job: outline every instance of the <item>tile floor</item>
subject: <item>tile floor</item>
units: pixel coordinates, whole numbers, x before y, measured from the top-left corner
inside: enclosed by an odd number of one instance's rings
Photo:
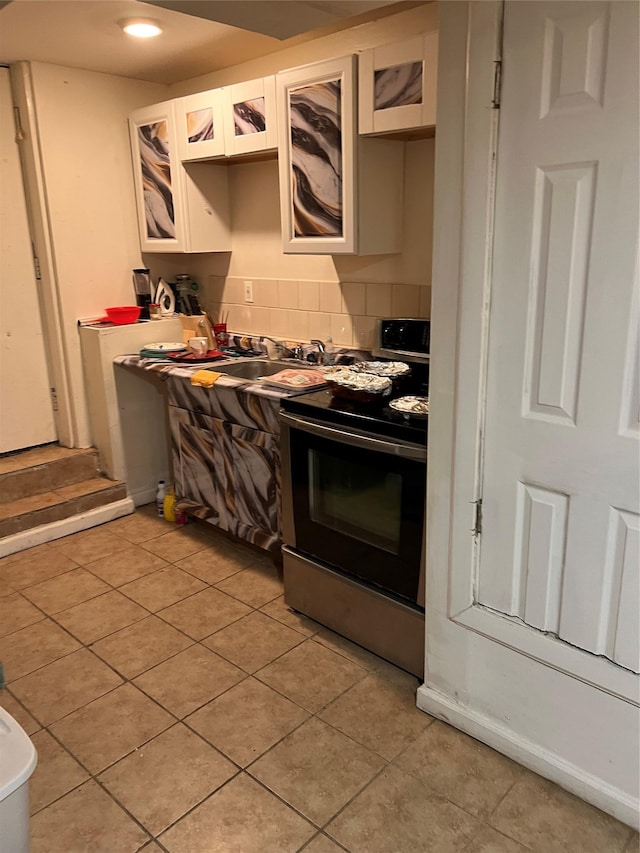
[[[467,853],[573,853],[627,853],[638,848],[638,836],[630,829],[486,747],[414,708],[417,680],[286,608],[277,569],[253,549],[232,543],[197,523],[180,530],[156,518],[151,507],[103,526],[0,560],[0,654],[8,683],[0,702],[32,736],[40,761],[31,782],[32,853],[118,853],[164,851],[172,853],[281,853],[303,850],[313,853],[398,853],[463,851]]]

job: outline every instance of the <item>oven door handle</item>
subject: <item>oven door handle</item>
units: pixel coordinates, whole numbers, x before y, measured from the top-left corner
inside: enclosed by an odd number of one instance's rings
[[[427,453],[426,447],[422,447],[401,441],[388,440],[376,438],[361,434],[340,430],[310,419],[303,419],[281,411],[279,420],[290,427],[301,430],[316,436],[330,439],[352,446],[426,463]]]

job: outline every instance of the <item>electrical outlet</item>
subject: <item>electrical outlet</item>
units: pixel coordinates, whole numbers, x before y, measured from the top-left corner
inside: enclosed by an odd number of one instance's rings
[[[245,303],[254,303],[253,290],[253,281],[244,281],[244,299]]]

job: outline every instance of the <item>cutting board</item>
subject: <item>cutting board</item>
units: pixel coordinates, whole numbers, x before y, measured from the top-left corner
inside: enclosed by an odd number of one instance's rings
[[[188,343],[189,339],[193,337],[206,337],[208,341],[208,349],[212,350],[216,348],[216,343],[211,325],[206,315],[196,315],[190,316],[184,315],[180,315],[180,319],[183,331],[183,342]]]

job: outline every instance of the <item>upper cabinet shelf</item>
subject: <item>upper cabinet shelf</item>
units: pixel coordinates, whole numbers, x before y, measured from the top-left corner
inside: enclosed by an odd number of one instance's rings
[[[401,251],[404,147],[384,140],[359,139],[356,131],[355,56],[348,56],[281,72],[276,76],[279,140],[278,150],[283,248],[284,253],[317,254],[384,254]]]
[[[241,155],[276,149],[278,142],[274,75],[226,87],[223,91],[224,109],[225,151],[227,156]]]
[[[438,34],[434,31],[406,41],[382,46],[363,51],[359,56],[359,133],[363,135],[387,134],[436,126],[436,89]]]

